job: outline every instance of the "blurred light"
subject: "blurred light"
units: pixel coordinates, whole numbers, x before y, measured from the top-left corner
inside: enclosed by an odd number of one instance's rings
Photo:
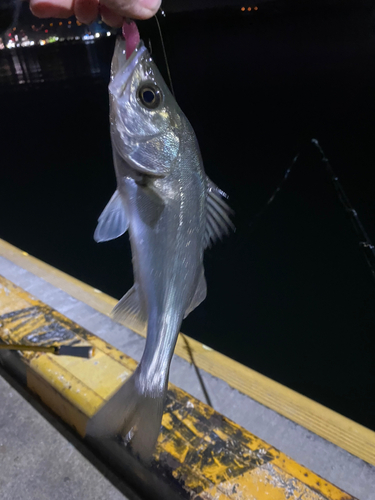
[[[83,24],[81,22],[77,20],[76,22],[77,26],[81,26]]]
[[[32,46],[36,43],[33,41],[32,41],[30,42],[30,46]]]
[[[68,21],[68,23],[70,26],[72,22],[70,21]]]
[[[48,29],[47,30],[46,28],[45,33],[48,33]]]
[[[111,34],[108,30],[107,32],[107,36],[111,36]],[[9,34],[9,36],[10,36],[10,35]]]
[[[258,8],[256,5],[254,8],[255,11],[259,9]]]
[[[97,32],[95,35],[95,38],[99,38],[100,36],[99,32],[98,34]]]
[[[53,23],[50,23],[50,27],[54,26],[53,25]]]
[[[40,39],[39,44],[43,46],[44,44],[45,46],[46,42],[45,40],[41,40]]]
[[[13,31],[16,31],[16,27],[13,27]]]
[[[59,22],[59,26],[62,26],[63,23],[61,22]]]
[[[251,11],[252,10],[251,7],[247,7],[249,8],[246,10]]]
[[[245,11],[245,7],[241,7],[241,11]]]
[[[102,24],[102,20],[100,20],[99,19],[98,24]]]

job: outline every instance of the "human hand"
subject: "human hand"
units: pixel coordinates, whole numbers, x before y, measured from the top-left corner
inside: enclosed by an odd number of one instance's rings
[[[100,15],[105,23],[114,27],[121,27],[123,23],[124,17],[136,19],[146,19],[150,18],[156,13],[160,6],[162,0],[100,0],[100,5],[98,0],[30,0],[30,7],[33,14],[38,17],[45,18],[49,17],[60,18],[66,18],[75,15],[78,20],[85,24],[90,24]]]

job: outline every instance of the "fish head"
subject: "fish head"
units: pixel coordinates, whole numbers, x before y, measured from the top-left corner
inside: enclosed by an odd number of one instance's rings
[[[117,151],[129,166],[140,173],[163,178],[170,171],[178,154],[180,142],[179,136],[181,131],[182,113],[168,87],[162,77],[148,51],[142,41],[126,61],[125,41],[120,38],[117,42],[112,62],[111,81],[109,88],[111,99],[111,119],[112,141]]]

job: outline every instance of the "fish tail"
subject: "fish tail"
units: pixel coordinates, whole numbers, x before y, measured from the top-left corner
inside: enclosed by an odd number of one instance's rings
[[[99,438],[120,435],[129,443],[134,454],[138,455],[143,462],[150,462],[160,430],[167,386],[160,389],[150,391],[147,387],[142,384],[142,377],[140,365],[133,374],[117,392],[94,416],[88,423],[86,434],[93,437]]]

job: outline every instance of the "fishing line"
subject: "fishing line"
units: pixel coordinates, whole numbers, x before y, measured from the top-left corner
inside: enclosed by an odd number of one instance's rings
[[[202,377],[198,367],[197,366],[194,359],[193,352],[189,343],[185,335],[181,333],[180,334],[185,344],[185,346],[191,361],[194,367],[200,384],[206,400],[206,402],[209,406],[213,407],[212,402],[209,395]]]
[[[163,53],[166,65],[167,72],[171,90],[172,93],[175,97],[175,93],[174,90],[171,76],[169,66],[166,52],[162,33],[159,21],[157,17],[157,15],[154,16],[154,17],[156,21],[161,41]],[[164,11],[160,9],[161,14],[165,17],[165,13]]]

